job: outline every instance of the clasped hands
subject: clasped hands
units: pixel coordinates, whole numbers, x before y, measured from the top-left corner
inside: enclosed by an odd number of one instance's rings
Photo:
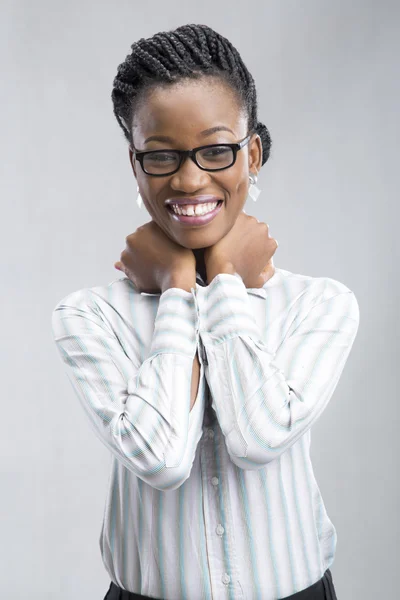
[[[124,272],[139,292],[154,293],[163,292],[172,287],[178,287],[189,291],[196,286],[196,260],[193,251],[176,243],[167,236],[154,220],[150,220],[125,238],[126,246],[121,254],[120,260],[114,263],[115,268]],[[205,248],[204,257],[208,285],[218,273],[238,273],[242,278],[246,288],[260,288],[274,273],[275,269],[272,262],[272,257],[278,246],[278,242],[269,235],[269,227],[265,222],[260,222],[253,216],[241,212],[230,231],[213,246]]]

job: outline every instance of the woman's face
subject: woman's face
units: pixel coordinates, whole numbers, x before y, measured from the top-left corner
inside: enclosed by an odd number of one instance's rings
[[[262,146],[259,134],[253,134],[249,143],[238,151],[235,165],[218,172],[203,171],[188,157],[176,173],[158,178],[145,173],[129,148],[130,160],[145,207],[152,218],[168,237],[183,247],[192,249],[203,248],[213,245],[229,232],[243,208],[248,194],[249,172],[258,173],[262,162]],[[247,136],[247,117],[241,112],[235,99],[225,85],[210,79],[181,82],[167,88],[161,87],[151,92],[135,113],[132,126],[133,146],[139,151],[163,149],[189,149],[206,144],[237,143]],[[194,225],[179,222],[165,203],[168,199],[187,198],[191,199],[204,194],[215,196],[224,201],[217,215],[208,224]],[[207,135],[201,135],[203,131],[220,125],[221,130]],[[151,136],[164,136],[162,140],[145,141]]]

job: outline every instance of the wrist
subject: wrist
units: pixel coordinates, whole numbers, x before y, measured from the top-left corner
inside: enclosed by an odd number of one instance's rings
[[[196,277],[190,276],[190,277],[182,275],[172,275],[165,281],[161,289],[162,294],[167,290],[173,288],[178,288],[188,292],[190,292],[192,288],[196,288]]]
[[[214,262],[207,266],[206,270],[207,272],[207,280],[210,284],[216,275],[224,273],[229,274],[234,274],[237,272],[231,262]]]

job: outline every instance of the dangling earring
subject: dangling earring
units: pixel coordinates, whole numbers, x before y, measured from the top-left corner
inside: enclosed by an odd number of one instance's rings
[[[143,201],[139,191],[139,186],[137,186],[137,193],[138,191],[137,200],[137,204],[139,208],[141,208]]]
[[[261,189],[256,185],[257,181],[257,176],[250,172],[249,176],[250,184],[249,188],[249,192],[248,192],[251,199],[255,202],[256,202],[261,192]]]

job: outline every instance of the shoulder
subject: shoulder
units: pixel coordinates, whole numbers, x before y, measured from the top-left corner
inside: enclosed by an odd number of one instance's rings
[[[332,295],[351,292],[353,291],[342,282],[336,279],[326,276],[317,276],[295,273],[285,269],[276,267],[276,271],[280,276],[279,280],[282,285],[290,286],[292,288],[300,290],[312,290],[327,298]]]
[[[274,286],[280,287],[281,292],[286,298],[288,303],[292,305],[295,304],[303,309],[309,310],[316,305],[332,300],[334,304],[338,306],[342,303],[346,304],[349,315],[358,320],[359,316],[359,308],[357,299],[353,290],[348,287],[345,283],[329,276],[315,276],[304,274],[295,273],[288,270],[276,267],[277,278],[274,276],[271,281],[275,280]],[[268,290],[268,281],[266,286]]]
[[[112,298],[117,302],[124,298],[133,296],[140,296],[140,294],[135,288],[130,280],[125,276],[116,279],[107,284],[106,284],[83,288],[70,292],[58,301],[53,310],[64,304],[74,305],[75,306],[84,302],[95,305],[96,303],[109,302]]]
[[[149,300],[137,291],[130,280],[126,276],[116,279],[107,284],[100,285],[78,289],[71,292],[61,298],[52,309],[52,319],[53,323],[67,314],[89,318],[93,315],[103,321],[114,320],[122,317],[127,312],[131,313],[139,306],[145,310]]]

